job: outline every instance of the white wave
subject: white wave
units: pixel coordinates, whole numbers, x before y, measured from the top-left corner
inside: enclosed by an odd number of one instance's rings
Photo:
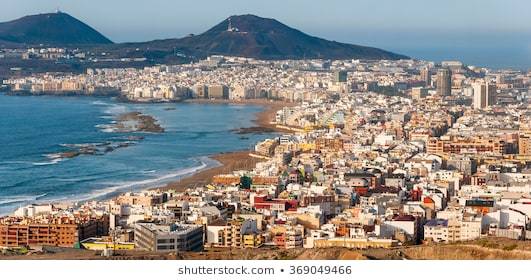
[[[189,176],[204,169],[219,166],[220,162],[207,157],[197,158],[200,165],[183,169],[155,178],[131,182],[109,183],[104,185],[111,185],[111,187],[96,190],[84,195],[78,195],[80,194],[58,197],[54,197],[48,200],[42,200],[42,202],[49,202],[58,201],[72,203],[104,198],[106,196],[118,192],[126,190],[133,189],[136,191],[146,188],[151,188],[159,186],[160,183],[167,182],[172,179]],[[20,197],[13,196],[0,199],[0,205],[2,205],[4,199],[7,203],[26,202],[33,202],[39,198],[47,195],[46,193],[38,196],[18,196]],[[61,179],[61,181],[66,181],[71,179]],[[147,172],[156,171],[157,170],[147,170]],[[77,178],[78,181],[81,178]]]
[[[53,154],[49,154],[43,155],[46,157],[53,160],[54,159],[58,159],[62,158],[62,155],[59,153],[51,153]]]
[[[33,162],[32,165],[37,166],[42,166],[58,164],[60,162],[64,160],[64,158],[54,158],[50,161],[46,162]]]
[[[104,128],[106,129],[101,129],[102,132],[109,133],[113,133],[117,131],[116,129],[112,128]]]
[[[106,143],[99,142],[95,142],[93,143],[89,143],[71,144],[60,144],[60,146],[71,148],[83,148],[97,146],[105,144]]]
[[[112,187],[108,187],[104,189],[95,190],[88,194],[80,197],[78,196],[76,200],[70,202],[91,200],[101,198],[105,196],[116,192],[121,191],[128,189],[132,189],[139,188],[136,190],[147,187],[151,188],[158,187],[161,182],[166,182],[172,179],[182,177],[193,174],[199,171],[209,167],[213,167],[220,163],[217,162],[208,158],[200,158],[200,165],[192,167],[179,170],[176,172],[168,174],[155,178],[129,182],[111,183],[107,185],[113,185]]]
[[[107,124],[99,124],[94,126],[99,129],[101,131],[107,133],[112,133],[117,131],[117,130],[114,126]]]
[[[152,179],[150,179],[139,181],[123,183],[115,187],[122,188],[128,188],[137,186],[141,186],[154,184],[170,179],[190,174],[194,173],[207,167],[209,165],[205,164],[207,163],[201,162],[201,165],[189,168],[182,169],[177,172],[168,174],[163,176]]]
[[[129,110],[128,109],[126,106],[113,104],[114,105],[109,106],[109,108],[103,111],[107,115],[117,115],[125,113]]]
[[[37,200],[42,197],[46,196],[47,194],[45,193],[43,194],[32,196],[22,196],[24,195],[16,196],[3,196],[1,200],[0,198],[0,205],[4,205],[9,204],[20,202],[33,202]]]
[[[93,105],[104,106],[108,106],[111,104],[101,101],[93,101],[92,103]]]

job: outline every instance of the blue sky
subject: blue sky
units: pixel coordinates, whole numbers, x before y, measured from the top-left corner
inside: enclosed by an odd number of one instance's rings
[[[513,61],[528,61],[531,66],[531,1],[525,0],[342,0],[313,1],[305,0],[231,0],[189,1],[167,0],[1,0],[0,21],[15,19],[24,15],[54,11],[57,7],[94,27],[115,42],[142,41],[154,39],[180,37],[190,33],[201,33],[230,15],[250,13],[265,17],[272,17],[288,25],[310,34],[333,40],[379,47],[415,56],[420,55],[447,59],[478,55],[477,51],[490,57],[495,56],[502,60],[504,56],[520,56]]]

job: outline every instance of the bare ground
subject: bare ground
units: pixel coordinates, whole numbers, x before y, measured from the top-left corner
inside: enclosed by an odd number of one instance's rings
[[[124,259],[151,260],[173,260],[177,259],[200,260],[401,260],[405,259],[432,260],[531,260],[531,241],[520,241],[498,238],[488,238],[482,240],[451,244],[438,244],[424,245],[386,249],[371,249],[361,250],[341,248],[309,249],[298,248],[294,249],[263,248],[255,249],[244,249],[212,248],[200,253],[161,254],[149,252],[135,251],[126,251],[118,252],[116,256],[106,258],[101,256],[99,252],[75,249],[68,249],[63,252],[53,253],[33,253],[21,255],[0,255],[0,259],[76,259],[86,260],[103,259],[120,260]]]

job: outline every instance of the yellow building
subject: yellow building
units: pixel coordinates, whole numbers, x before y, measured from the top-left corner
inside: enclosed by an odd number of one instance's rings
[[[531,138],[530,136],[526,136],[522,135],[519,138],[519,154],[522,155],[531,155]]]
[[[243,247],[246,248],[257,248],[263,245],[264,241],[264,239],[262,235],[258,234],[247,234],[243,236]]]
[[[218,234],[219,236],[218,246],[223,247],[246,248],[254,248],[262,246],[264,242],[264,238],[259,232],[257,225],[257,220],[253,219],[245,219],[241,217],[236,218],[236,219],[228,221],[227,226],[222,229],[220,229]]]
[[[390,248],[398,246],[398,241],[390,239],[364,239],[342,238],[333,238],[329,239],[310,239],[308,243],[313,244],[313,248],[326,248],[333,247],[354,248],[358,249],[371,248]]]

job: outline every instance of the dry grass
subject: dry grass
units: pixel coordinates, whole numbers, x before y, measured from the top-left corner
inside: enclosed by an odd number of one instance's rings
[[[299,248],[295,249],[262,248],[258,249],[244,249],[212,248],[200,253],[164,254],[159,254],[150,252],[134,251],[119,252],[119,256],[114,256],[107,259],[137,259],[141,260],[160,259],[222,260],[353,260],[380,259],[394,260],[401,259],[444,260],[531,260],[531,241],[520,241],[497,238],[490,238],[481,240],[452,244],[438,244],[389,249],[378,249],[358,250],[342,248],[310,249]],[[57,253],[37,254],[0,255],[0,259],[84,259],[88,260],[95,259],[106,259],[97,252],[84,250],[69,249],[64,252]]]
[[[404,252],[407,257],[411,259],[444,260],[523,260],[531,260],[531,251],[495,249],[484,247],[477,245],[455,245],[439,245],[419,247],[405,249]]]

